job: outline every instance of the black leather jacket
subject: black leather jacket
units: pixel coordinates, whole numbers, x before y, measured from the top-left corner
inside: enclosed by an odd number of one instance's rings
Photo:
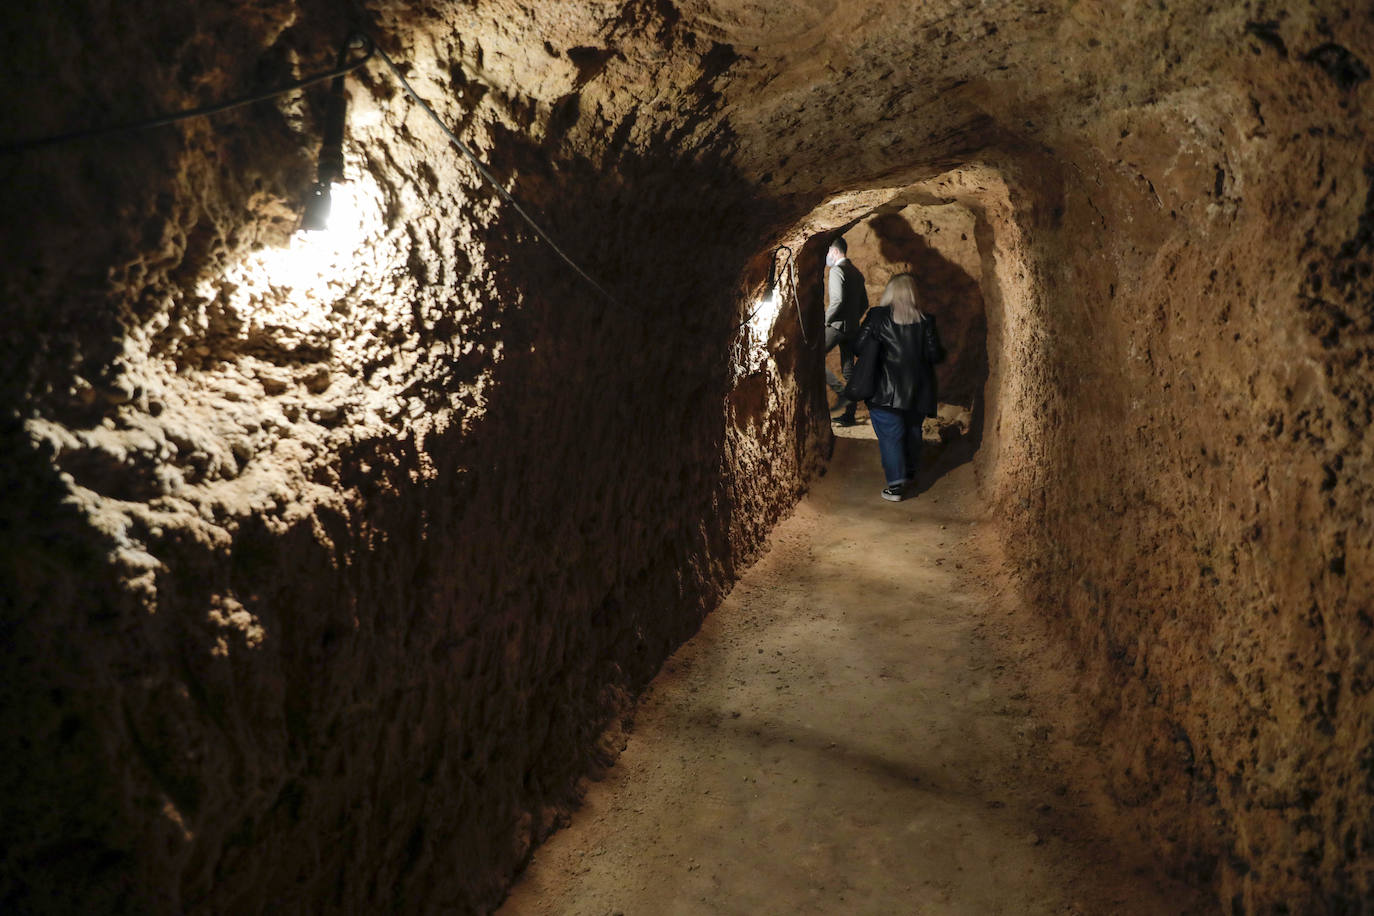
[[[927,314],[925,320],[907,325],[899,325],[892,322],[891,307],[876,307],[868,311],[854,346],[855,352],[861,354],[868,338],[876,338],[881,346],[876,393],[866,401],[869,406],[912,409],[926,416],[935,416],[938,405],[938,386],[934,366],[944,360],[946,354],[940,340],[934,317]]]

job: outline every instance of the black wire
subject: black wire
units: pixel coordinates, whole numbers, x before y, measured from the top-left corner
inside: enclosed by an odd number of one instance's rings
[[[496,179],[477,156],[437,114],[425,100],[421,98],[385,51],[378,47],[377,53],[409,95],[436,124],[461,153],[474,167],[489,186],[514,209],[517,213],[557,255],[612,304],[638,315],[638,313],[624,305],[595,280],[564,251],[507,190]]]
[[[805,346],[809,346],[809,340],[806,333],[797,287],[795,256],[792,250],[788,247],[788,272],[791,279],[792,295],[798,318],[800,332]]]
[[[408,94],[435,123],[494,191],[509,204],[546,244],[584,280],[614,305],[638,315],[636,311],[628,308],[592,277],[565,252],[528,212],[495,178],[480,159],[417,93],[392,59],[366,33],[356,33],[351,40],[361,40],[364,51],[363,56],[327,71],[312,75],[272,89],[226,101],[121,124],[81,129],[43,137],[0,144],[0,155],[10,155],[54,145],[164,126],[199,117],[209,116],[264,101],[346,75],[366,65],[375,55],[381,58]]]
[[[748,316],[734,326],[731,330],[732,335],[737,334],[747,326],[751,324],[754,319],[767,303],[767,296],[759,302]],[[781,283],[777,289],[768,291],[769,296],[774,295],[781,295]],[[776,258],[777,251],[773,251],[773,257]]]
[[[367,36],[359,36],[363,40],[365,53],[361,58],[338,66],[326,72],[313,75],[273,89],[230,100],[123,124],[76,130],[40,138],[13,142],[0,145],[0,155],[14,154],[57,144],[80,141],[97,137],[159,127],[198,117],[208,116],[278,97],[353,72],[368,63],[374,54],[375,45]]]
[[[795,257],[790,246],[780,246],[774,249],[772,256],[775,262],[779,253],[785,251],[787,255],[783,268],[785,274],[778,278],[775,294],[781,297],[785,296],[784,290],[786,286],[782,280],[782,276],[790,277],[791,296],[796,305],[803,342],[809,346],[806,335],[796,288]],[[736,334],[750,324],[766,304],[766,300],[760,302],[748,316],[732,328],[731,335]]]
[[[806,334],[799,296],[797,292],[795,253],[791,247],[783,245],[775,249],[775,257],[778,252],[786,252],[786,257],[784,269],[790,281],[791,294],[797,313],[800,331],[804,345],[809,346],[809,340]]]

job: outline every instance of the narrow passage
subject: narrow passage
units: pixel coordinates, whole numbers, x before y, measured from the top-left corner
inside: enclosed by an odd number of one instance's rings
[[[830,470],[772,536],[765,556],[744,576],[696,637],[678,651],[645,694],[624,754],[602,782],[593,784],[571,824],[540,848],[501,913],[649,916],[668,914],[912,913],[917,914],[1160,914],[1185,912],[1182,893],[1130,866],[1115,842],[1091,834],[1078,780],[1048,760],[1046,734],[1016,676],[1017,664],[1006,650],[1006,617],[971,558],[980,518],[971,465],[966,463],[937,478],[921,496],[896,504],[881,501],[876,443],[865,425],[838,441]],[[1002,638],[986,633],[995,613]]]

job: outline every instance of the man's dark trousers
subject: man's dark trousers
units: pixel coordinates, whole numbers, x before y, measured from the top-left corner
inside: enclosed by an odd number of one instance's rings
[[[843,419],[850,421],[854,420],[857,404],[845,398],[843,392],[852,374],[855,361],[855,355],[850,345],[850,341],[845,338],[841,329],[827,324],[825,328],[825,348],[826,354],[838,345],[840,352],[840,361],[843,380],[835,376],[827,365],[826,370],[826,377],[828,385],[838,398],[836,409],[844,407]]]

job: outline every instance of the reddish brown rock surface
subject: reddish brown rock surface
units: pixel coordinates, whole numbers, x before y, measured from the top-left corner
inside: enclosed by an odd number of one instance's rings
[[[8,236],[3,284],[4,476],[0,682],[0,904],[17,911],[463,910],[487,907],[605,751],[597,737],[674,646],[694,630],[828,451],[817,350],[802,341],[795,309],[745,331],[772,247],[915,207],[960,207],[973,221],[977,261],[953,259],[915,218],[907,246],[931,246],[981,286],[988,350],[979,467],[1025,589],[1076,648],[1116,793],[1161,853],[1235,912],[1362,912],[1374,894],[1373,455],[1371,451],[1371,17],[1348,4],[841,2],[365,2],[364,20],[424,94],[621,305],[610,305],[560,262],[486,187],[376,62],[351,79],[346,164],[361,221],[307,277],[289,277],[306,252],[282,256],[319,143],[322,89],[177,127],[0,158]],[[349,25],[326,3],[152,4],[36,6],[15,14],[6,41],[4,140],[203,103],[330,66]],[[818,333],[817,241],[798,256],[807,328]]]

